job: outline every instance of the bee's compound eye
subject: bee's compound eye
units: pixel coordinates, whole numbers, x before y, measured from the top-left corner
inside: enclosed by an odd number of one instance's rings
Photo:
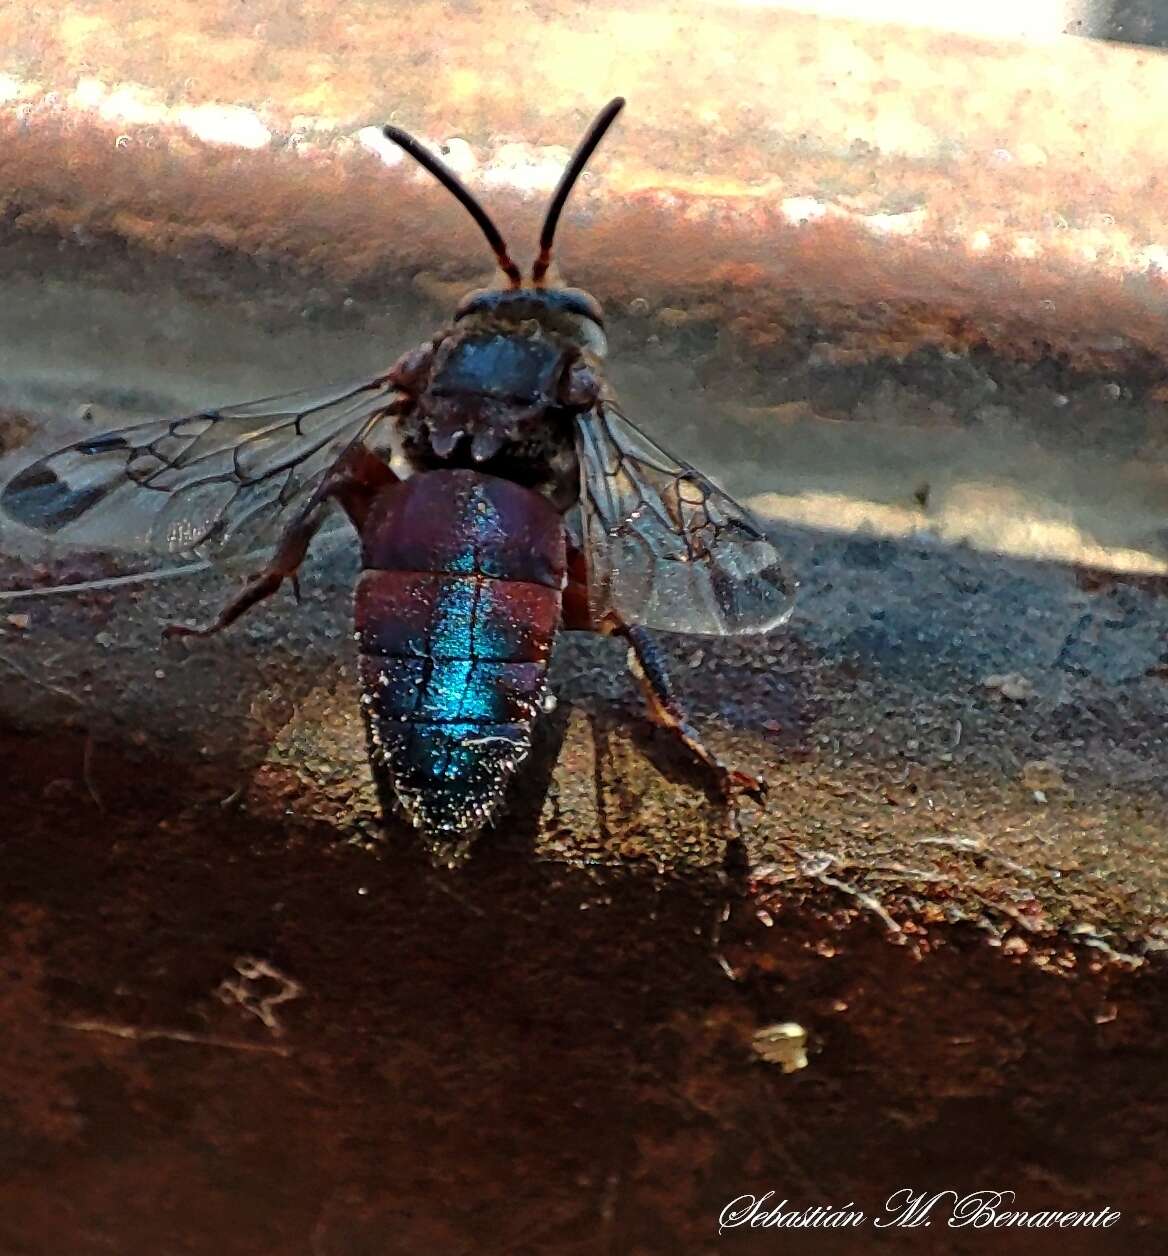
[[[587,318],[602,328],[604,324],[603,309],[598,301],[589,293],[581,289],[569,288],[557,291],[558,305],[567,312]]]
[[[495,294],[493,290],[487,289],[476,289],[466,294],[459,303],[454,314],[455,321],[484,308],[489,304],[491,299]]]

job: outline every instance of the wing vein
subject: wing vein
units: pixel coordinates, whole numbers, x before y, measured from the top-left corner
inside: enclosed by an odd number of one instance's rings
[[[724,635],[768,631],[790,614],[794,584],[784,572],[780,555],[752,515],[692,466],[675,459],[638,429],[607,399],[577,419],[577,450],[581,471],[581,513],[593,622],[615,614],[622,622],[670,631]]]

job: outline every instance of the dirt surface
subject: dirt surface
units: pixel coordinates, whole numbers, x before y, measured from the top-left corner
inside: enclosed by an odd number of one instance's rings
[[[565,637],[553,665],[558,698],[500,825],[468,850],[432,849],[381,810],[358,717],[349,611],[357,559],[342,533],[305,568],[303,606],[281,597],[215,642],[162,644],[165,623],[208,619],[239,575],[200,571],[152,583],[0,602],[0,764],[4,786],[0,1043],[0,1251],[20,1256],[187,1253],[635,1253],[775,1250],[775,1231],[716,1233],[719,1212],[744,1191],[878,1211],[896,1189],[1015,1189],[1019,1208],[1119,1208],[1118,1230],[1050,1232],[818,1231],[803,1250],[1162,1252],[1168,1233],[1163,1201],[1168,893],[1163,776],[1168,612],[1161,579],[976,552],[951,542],[966,526],[981,543],[1050,550],[1050,517],[1065,524],[1053,552],[1110,562],[1157,555],[1160,402],[1146,376],[1109,377],[979,354],[834,361],[809,345],[763,372],[738,333],[650,309],[614,319],[615,374],[634,415],[743,494],[821,519],[830,530],[775,522],[775,535],[802,587],[791,627],[767,640],[667,642],[680,688],[715,748],[770,781],[766,808],[744,803],[738,820],[751,868],[723,874],[729,820],[705,777],[647,724],[613,642]],[[130,255],[83,284],[93,260],[62,253],[49,280],[8,279],[19,296],[5,325],[5,468],[103,424],[296,386],[324,360],[338,376],[381,366],[444,316],[445,289],[368,314],[321,315],[293,284],[282,298],[198,304]],[[109,549],[58,553],[7,523],[0,537],[0,591],[111,577],[128,559]],[[787,1075],[774,1055],[790,1023],[807,1035],[808,1066]],[[901,539],[856,532],[895,508]],[[1066,458],[1071,434],[1092,456]]]
[[[0,1240],[11,1254],[184,1251],[195,1253],[562,1253],[769,1252],[791,1241],[773,1232],[715,1234],[719,1212],[744,1191],[879,1210],[894,1189],[1016,1189],[1022,1207],[1121,1209],[1122,1223],[1110,1232],[946,1234],[928,1230],[806,1235],[798,1251],[1155,1253],[1163,1250],[1164,1008],[1160,981],[1121,969],[1047,973],[959,928],[927,959],[890,944],[875,920],[844,926],[830,891],[769,909],[736,899],[720,929],[725,888],[696,870],[662,876],[643,866],[597,869],[536,860],[517,838],[486,844],[470,869],[453,877],[391,848],[373,852],[340,842],[329,829],[237,818],[216,806],[175,818],[166,764],[105,781],[108,811],[81,825],[78,800],[42,797],[49,777],[69,772],[80,746],[62,739],[23,768],[10,798],[28,816],[7,839]],[[809,1032],[810,1064],[791,1076],[757,1057],[751,1039],[768,1025],[795,1020]]]
[[[1135,955],[1168,942],[1168,866],[1161,833],[1166,812],[1160,763],[1168,698],[1162,675],[1168,606],[1155,588],[921,545],[786,530],[779,538],[803,584],[790,630],[771,639],[735,642],[674,638],[667,642],[682,692],[719,751],[771,781],[766,808],[744,803],[739,819],[754,862],[782,879],[830,876],[924,924],[960,918],[1015,937],[1014,946],[1064,930]],[[306,573],[304,606],[278,601],[255,612],[234,635],[191,646],[158,640],[165,622],[204,619],[233,582],[206,572],[146,586],[11,602],[0,645],[6,717],[33,731],[66,722],[93,735],[90,782],[102,792],[102,747],[132,746],[201,763],[206,790],[239,794],[245,813],[327,821],[347,838],[377,832],[382,810],[365,761],[347,616],[356,559],[340,533]],[[552,677],[561,702],[503,827],[524,826],[537,855],[583,864],[645,860],[656,866],[717,866],[727,820],[699,772],[645,725],[618,646],[569,634],[556,657]],[[176,784],[176,807],[206,800]]]
[[[769,804],[740,814],[753,868],[745,881],[722,874],[726,815],[695,768],[647,729],[611,642],[565,640],[553,672],[560,703],[500,825],[457,859],[380,816],[357,719],[346,605],[354,558],[342,546],[305,576],[306,605],[273,605],[218,642],[159,648],[158,626],[222,594],[219,576],[13,604],[0,643],[7,801],[0,1156],[6,1163],[1,1230],[5,1252],[480,1252],[635,1253],[775,1250],[775,1231],[716,1233],[718,1213],[737,1195],[771,1188],[800,1205],[848,1202],[876,1214],[895,1189],[1016,1189],[1021,1208],[1119,1208],[1123,1222],[1111,1231],[817,1233],[799,1250],[1161,1252],[1168,1232],[1163,1203],[1166,891],[1160,650],[1168,608],[1154,590],[942,549],[787,530],[780,537],[803,581],[799,612],[785,636],[751,643],[670,642],[681,685],[716,748],[769,778]],[[788,1075],[751,1045],[788,1021],[808,1033],[809,1065]]]
[[[603,88],[587,55],[626,49],[621,91],[647,39],[662,85],[647,79],[564,225],[569,272],[608,303],[616,381],[636,420],[763,508],[802,588],[790,628],[766,640],[667,642],[680,690],[717,751],[770,782],[768,801],[730,818],[701,772],[648,724],[614,643],[565,637],[552,670],[558,699],[498,826],[464,849],[435,848],[385,812],[364,752],[349,613],[357,557],[342,535],[306,566],[302,607],[281,597],[214,642],[160,642],[165,623],[208,619],[240,574],[199,571],[151,583],[16,600],[11,591],[116,576],[125,561],[98,536],[63,554],[3,523],[0,558],[0,1256],[362,1256],[826,1252],[1156,1254],[1168,1248],[1165,1177],[1168,903],[1164,328],[1156,55],[1084,45],[1017,49],[758,12],[727,34],[708,5],[701,90],[696,65],[658,54],[658,25],[604,5],[582,45],[579,18],[550,6],[525,32],[534,69],[517,95],[510,46],[459,41],[465,6],[413,27],[414,54],[386,61],[397,13],[305,3],[300,22],[269,0],[257,6],[180,5],[166,24],[140,4],[111,24],[99,3],[58,23],[16,5],[2,90],[0,481],[24,459],[103,425],[378,371],[440,324],[479,263],[460,211],[352,141],[353,128],[425,99],[402,123],[465,145],[508,226],[531,228],[538,212],[518,179],[573,138]],[[717,1233],[720,1213],[743,1193],[878,1212],[903,1190],[1014,1190],[1019,1209],[1119,1209],[1112,1230],[887,1230]],[[199,138],[220,105],[231,137]],[[748,861],[724,868],[732,826]],[[189,77],[191,39],[215,52]],[[507,70],[468,79],[467,61]]]

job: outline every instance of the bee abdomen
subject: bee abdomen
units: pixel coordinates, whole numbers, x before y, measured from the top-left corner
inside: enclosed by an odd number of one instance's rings
[[[358,586],[356,609],[364,709],[375,758],[388,770],[398,797],[414,824],[431,831],[469,831],[485,825],[499,803],[511,773],[531,749],[531,724],[543,708],[547,690],[547,661],[560,611],[560,593],[548,586],[481,576],[393,571],[365,571]]]
[[[509,777],[531,748],[531,727],[546,698],[546,666],[560,617],[566,558],[562,518],[546,499],[520,485],[469,470],[445,470],[422,474],[391,487],[375,501],[362,529],[364,570],[357,589],[356,610],[364,709],[375,761],[388,770],[397,796],[414,824],[426,830],[469,832],[486,824],[501,800]]]

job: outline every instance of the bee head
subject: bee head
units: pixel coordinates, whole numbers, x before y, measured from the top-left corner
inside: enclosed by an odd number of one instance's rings
[[[560,336],[602,358],[607,352],[603,311],[599,302],[585,290],[574,288],[527,287],[506,289],[478,289],[467,294],[457,306],[454,323],[477,322],[507,329],[521,329],[524,324],[533,324],[544,332]]]

